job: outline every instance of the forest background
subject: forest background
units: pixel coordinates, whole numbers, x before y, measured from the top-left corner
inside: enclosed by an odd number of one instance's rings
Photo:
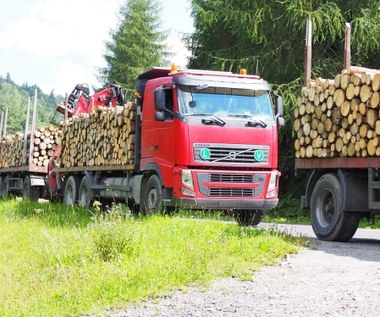
[[[194,20],[194,32],[183,36],[183,41],[191,53],[187,67],[192,68],[238,72],[240,68],[246,68],[251,75],[257,73],[270,82],[274,91],[284,97],[286,126],[280,129],[280,169],[282,173],[282,195],[288,197],[298,197],[301,189],[299,178],[295,177],[292,124],[294,108],[304,80],[304,54],[306,19],[310,18],[313,25],[313,59],[312,78],[320,77],[333,79],[342,70],[344,45],[344,30],[346,21],[352,24],[352,65],[376,69],[380,69],[380,0],[254,0],[191,0],[192,16]],[[112,31],[106,44],[106,51],[104,58],[108,66],[98,69],[99,77],[104,86],[111,82],[119,84],[126,88],[130,98],[135,88],[136,78],[141,71],[156,66],[169,66],[171,53],[165,45],[167,34],[160,28],[160,0],[128,0],[120,9],[118,27]],[[55,110],[58,104],[64,100],[63,96],[55,95],[54,90],[47,95],[36,85],[25,83],[20,86],[13,82],[11,74],[7,73],[6,78],[0,77],[0,112],[9,109],[7,133],[15,133],[24,129],[28,100],[32,100],[36,89],[38,93],[38,125],[45,125],[58,120]],[[103,87],[91,87],[96,91]]]

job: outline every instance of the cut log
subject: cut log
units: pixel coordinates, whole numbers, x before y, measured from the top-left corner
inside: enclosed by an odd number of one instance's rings
[[[341,89],[337,89],[334,94],[334,95],[333,99],[335,103],[339,108],[342,105],[345,100],[345,95],[344,90]]]
[[[377,73],[373,76],[372,83],[372,89],[375,93],[376,92],[380,90],[380,72],[378,73]]]
[[[371,94],[371,90],[369,86],[367,85],[363,85],[360,90],[360,98],[363,103],[364,103],[370,98]]]
[[[370,103],[369,103],[372,109],[373,108],[379,108],[379,104],[380,98],[379,92],[376,92],[372,93],[372,94],[370,98]]]
[[[340,109],[342,116],[346,117],[350,111],[351,105],[350,107],[350,102],[347,100],[345,100],[341,105]]]

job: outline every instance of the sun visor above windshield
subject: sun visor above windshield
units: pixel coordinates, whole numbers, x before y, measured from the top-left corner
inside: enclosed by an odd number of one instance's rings
[[[239,88],[241,89],[264,90],[270,90],[269,84],[264,80],[260,78],[255,77],[231,76],[221,76],[199,75],[185,73],[181,73],[173,77],[173,83],[181,85],[194,86],[198,86],[202,83],[207,83],[208,86],[217,87]]]

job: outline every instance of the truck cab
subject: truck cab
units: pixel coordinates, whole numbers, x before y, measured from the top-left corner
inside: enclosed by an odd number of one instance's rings
[[[194,70],[181,70],[162,68],[153,68],[141,74],[138,79],[137,92],[137,99],[140,146],[138,153],[139,170],[152,175],[143,179],[142,202],[147,210],[154,208],[161,208],[161,203],[168,209],[178,208],[234,210],[239,222],[243,224],[257,224],[261,219],[264,210],[275,208],[278,202],[279,173],[278,168],[278,126],[283,124],[282,114],[283,110],[281,97],[272,95],[269,84],[258,76],[225,72]]]

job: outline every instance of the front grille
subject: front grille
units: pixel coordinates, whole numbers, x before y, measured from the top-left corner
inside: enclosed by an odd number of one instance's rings
[[[230,174],[210,174],[209,177],[209,181],[214,182],[222,182],[241,183],[252,183],[253,181],[253,175],[248,175]]]
[[[221,197],[223,196],[228,197],[250,197],[254,196],[254,189],[246,189],[226,188],[210,188],[209,191],[209,196],[211,196],[216,197],[214,196]]]
[[[262,164],[268,163],[269,155],[269,146],[253,145],[236,145],[214,144],[193,144],[194,154],[194,160],[201,163],[205,164],[209,163],[214,164],[220,163],[237,164]],[[260,155],[255,155],[256,151],[260,151]],[[208,155],[201,155],[206,152]]]
[[[221,173],[219,174],[214,172],[208,173],[207,171],[197,172],[197,177],[200,193],[206,196],[219,197],[255,197],[261,195],[263,190],[266,176],[260,173],[254,174],[235,174]],[[257,184],[253,189],[251,184]]]

